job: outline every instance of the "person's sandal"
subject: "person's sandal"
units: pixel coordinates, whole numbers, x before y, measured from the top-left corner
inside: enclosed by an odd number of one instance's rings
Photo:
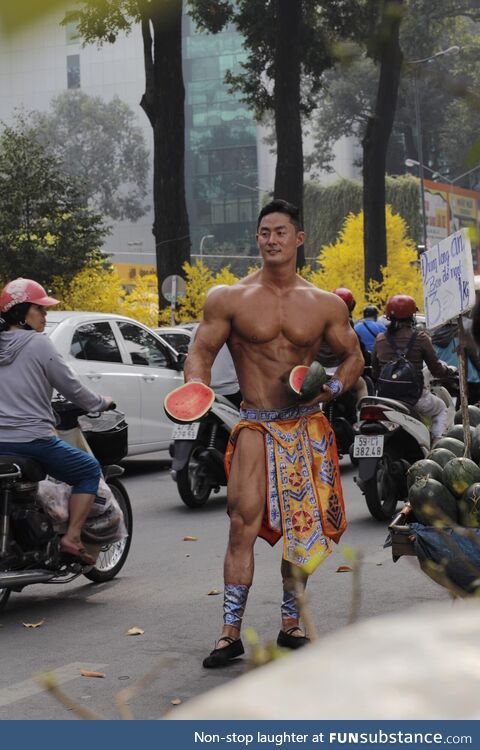
[[[221,648],[215,648],[203,661],[203,668],[216,668],[223,667],[229,664],[231,661],[244,654],[244,647],[240,638],[234,639],[229,636],[224,636],[219,639],[219,641],[226,641],[228,645]]]
[[[280,630],[277,639],[277,645],[280,647],[286,648],[294,650],[302,647],[310,643],[310,639],[306,635],[298,636],[291,635],[296,631],[301,631],[300,627],[294,626],[286,631]]]

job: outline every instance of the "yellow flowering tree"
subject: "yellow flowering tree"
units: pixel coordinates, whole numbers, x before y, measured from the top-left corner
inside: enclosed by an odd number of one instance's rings
[[[157,327],[159,319],[158,296],[158,282],[156,274],[146,274],[137,276],[137,281],[133,289],[124,297],[122,313],[129,316],[150,327]]]
[[[203,262],[199,261],[195,265],[191,265],[187,262],[183,267],[186,279],[186,292],[184,297],[179,299],[175,318],[177,323],[183,323],[201,320],[203,313],[203,308],[208,290],[212,287],[219,284],[225,284],[230,285],[234,283],[239,279],[231,272],[228,266],[222,268],[219,272],[215,274],[207,268]]]
[[[351,214],[347,217],[338,239],[335,243],[322,247],[318,260],[320,270],[309,273],[308,280],[323,289],[332,290],[337,287],[348,287],[352,292],[357,302],[357,311],[368,303],[375,304],[379,309],[383,308],[388,297],[397,293],[408,294],[415,298],[420,308],[423,298],[421,275],[418,266],[418,258],[415,243],[408,237],[406,221],[399,215],[392,212],[391,206],[386,206],[387,237],[387,266],[382,268],[383,279],[381,283],[371,282],[366,290],[364,282],[363,211],[356,215]]]
[[[99,261],[93,261],[79,272],[70,282],[61,277],[55,277],[52,284],[55,296],[59,298],[61,302],[57,309],[104,312],[121,313],[125,293],[118,274],[113,267],[106,267]]]

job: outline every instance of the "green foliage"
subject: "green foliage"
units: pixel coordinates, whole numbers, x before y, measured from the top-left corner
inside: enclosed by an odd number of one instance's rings
[[[18,115],[13,126],[5,127],[0,135],[0,266],[2,279],[7,280],[22,275],[32,278],[48,286],[57,275],[69,280],[92,260],[106,258],[99,250],[108,232],[100,215],[90,210],[85,203],[83,188],[76,179],[64,175],[59,160],[48,152],[38,141],[22,115]]]
[[[359,213],[362,207],[362,184],[356,181],[343,179],[326,188],[312,181],[305,185],[304,200],[304,210],[306,237],[305,243],[306,255],[313,258],[321,247],[335,242],[347,216],[351,213]],[[406,220],[408,236],[416,242],[421,235],[421,226],[419,210],[419,184],[417,179],[408,175],[395,178],[386,177],[386,193],[387,201],[392,207],[393,212],[401,215]]]
[[[89,202],[97,210],[116,220],[127,219],[135,221],[145,214],[148,207],[144,205],[149,167],[149,154],[141,128],[135,124],[135,116],[130,107],[115,95],[109,103],[98,97],[91,97],[81,91],[66,91],[53,99],[47,112],[36,112],[32,114],[32,125],[38,135],[40,141],[48,145],[54,155],[60,159],[65,173],[82,179]]]
[[[470,150],[478,137],[478,121],[480,105],[476,92],[480,84],[480,39],[475,21],[480,21],[480,11],[475,0],[410,0],[404,4],[406,9],[401,28],[401,46],[406,61],[424,58],[456,44],[462,48],[458,56],[441,57],[432,63],[413,66],[404,64],[393,133],[389,146],[387,170],[394,174],[403,173],[405,169],[404,158],[418,158],[415,123],[413,77],[416,73],[421,107],[424,163],[432,169],[453,177],[476,163],[467,164]],[[333,68],[322,75],[322,92],[313,121],[314,150],[305,163],[310,170],[331,170],[333,147],[339,136],[353,136],[362,140],[368,116],[373,110],[377,89],[379,72],[374,60],[364,51],[344,64],[343,59]],[[354,40],[359,41],[359,35],[355,31]]]

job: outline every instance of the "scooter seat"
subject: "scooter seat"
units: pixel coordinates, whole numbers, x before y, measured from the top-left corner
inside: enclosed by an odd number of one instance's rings
[[[19,469],[21,473],[21,478],[25,481],[37,482],[45,479],[46,473],[39,463],[32,458],[16,455],[0,455],[0,476],[10,474],[15,475]]]

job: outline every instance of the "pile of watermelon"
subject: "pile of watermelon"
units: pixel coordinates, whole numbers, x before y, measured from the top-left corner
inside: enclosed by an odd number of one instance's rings
[[[456,413],[454,426],[436,443],[434,448],[425,459],[420,460],[411,466],[407,473],[408,497],[417,521],[425,525],[450,527],[456,525],[473,528],[480,528],[480,407],[469,406],[471,441],[471,459],[464,457],[464,430],[461,411]]]

